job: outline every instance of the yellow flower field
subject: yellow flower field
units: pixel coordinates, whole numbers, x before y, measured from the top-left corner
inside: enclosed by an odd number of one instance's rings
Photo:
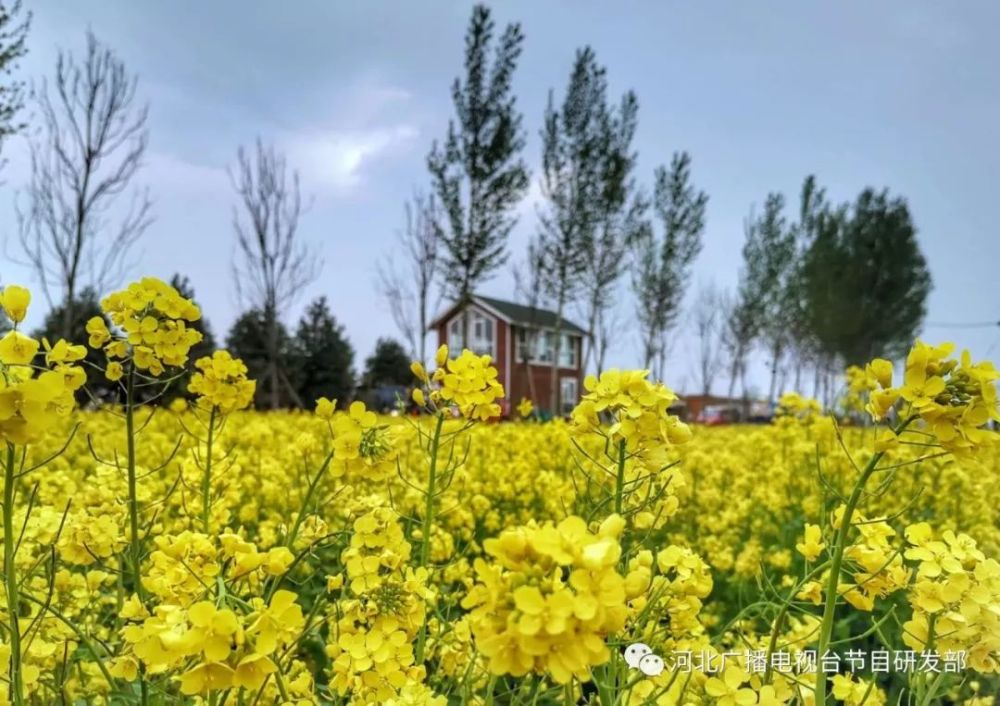
[[[83,346],[35,341],[15,329],[0,340],[0,438],[4,443],[4,577],[0,613],[4,674],[1,703],[28,704],[575,704],[962,704],[986,706],[1000,698],[1000,453],[985,423],[998,418],[993,366],[917,342],[901,375],[882,360],[852,374],[846,400],[859,412],[837,421],[809,401],[787,395],[772,426],[690,428],[668,412],[675,395],[640,371],[610,371],[588,381],[583,399],[568,421],[537,423],[525,404],[520,422],[494,422],[502,392],[488,358],[441,349],[433,371],[413,364],[420,416],[377,417],[361,404],[319,400],[314,413],[245,412],[254,391],[243,364],[221,351],[196,363],[189,402],[160,406],[137,391],[162,385],[186,365],[197,310],[162,283],[148,279],[104,300],[108,319],[91,321],[89,346],[107,352],[106,370],[85,369]],[[107,375],[122,384],[123,403],[98,409],[75,409],[74,398],[91,375]],[[28,296],[8,286],[0,300],[13,322],[23,319]]]

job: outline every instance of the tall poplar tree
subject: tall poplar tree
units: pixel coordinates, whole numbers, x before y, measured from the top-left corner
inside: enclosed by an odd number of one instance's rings
[[[541,189],[545,202],[539,213],[540,229],[538,241],[543,286],[556,311],[556,318],[551,366],[551,396],[549,402],[553,415],[561,411],[561,392],[558,375],[562,350],[562,331],[566,306],[580,292],[586,270],[589,245],[594,239],[603,214],[601,197],[605,189],[605,151],[611,146],[606,134],[609,128],[605,69],[597,64],[594,52],[588,47],[577,52],[566,93],[561,105],[556,107],[553,92],[550,91],[541,134],[543,147]]]
[[[667,343],[666,336],[675,325],[689,280],[691,264],[700,251],[708,196],[690,184],[690,155],[682,152],[674,155],[669,169],[660,166],[656,173],[653,206],[661,226],[661,236],[657,238],[652,224],[644,229],[634,243],[635,266],[632,283],[636,297],[637,315],[642,339],[644,367],[648,368],[656,361],[656,374],[662,377]]]
[[[435,221],[444,248],[441,274],[446,293],[461,302],[469,299],[478,285],[488,278],[507,260],[507,238],[516,221],[515,208],[525,195],[529,181],[528,171],[521,154],[526,140],[512,88],[512,79],[522,47],[523,35],[519,23],[508,24],[494,46],[495,24],[487,7],[478,4],[473,10],[466,37],[464,78],[456,78],[451,89],[456,116],[450,123],[443,143],[434,142],[427,159],[434,191],[443,210],[443,217]],[[463,343],[469,345],[469,317],[463,318]]]

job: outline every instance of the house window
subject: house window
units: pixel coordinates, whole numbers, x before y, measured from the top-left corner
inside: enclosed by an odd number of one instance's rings
[[[543,363],[550,364],[554,357],[555,340],[553,332],[548,331],[537,333],[536,348],[536,356],[533,362]]]
[[[448,332],[448,344],[450,349],[456,353],[467,347],[477,354],[488,354],[495,357],[495,321],[476,310],[468,310],[468,317],[471,345],[465,346],[463,338],[463,315],[459,314],[449,323]]]
[[[528,330],[518,326],[516,336],[515,358],[517,362],[522,363],[526,360],[532,361],[536,359],[536,350],[529,350],[528,339]],[[531,340],[532,345],[531,348],[537,348],[537,340]],[[531,339],[536,338],[537,334],[534,334]]]
[[[537,331],[531,336],[534,350],[526,351],[528,335],[528,330],[518,327],[516,341],[516,350],[515,355],[518,362],[524,362],[526,354],[530,355],[529,361],[536,364],[551,364],[555,356],[555,333],[551,331]],[[561,367],[572,368],[577,367],[577,352],[575,338],[568,334],[561,334],[562,343],[559,353],[559,363]]]
[[[576,368],[576,348],[574,338],[567,334],[561,334],[560,356],[559,361],[561,367]]]
[[[578,401],[578,382],[577,378],[568,377],[560,379],[560,392],[561,414],[566,415],[571,413]]]

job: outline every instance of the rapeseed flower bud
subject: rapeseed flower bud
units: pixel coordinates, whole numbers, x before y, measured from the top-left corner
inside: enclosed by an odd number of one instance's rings
[[[23,287],[16,285],[8,285],[0,291],[0,305],[6,314],[15,325],[23,321],[25,317],[31,298],[30,291]]]

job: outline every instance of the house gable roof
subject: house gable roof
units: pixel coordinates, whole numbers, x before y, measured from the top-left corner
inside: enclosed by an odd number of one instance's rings
[[[489,312],[499,316],[509,324],[538,328],[555,329],[557,320],[557,313],[550,310],[530,307],[507,301],[473,294],[472,301]],[[586,337],[586,330],[563,316],[561,329],[567,333]],[[432,329],[451,316],[453,312],[459,310],[458,303],[450,307],[430,324]]]

